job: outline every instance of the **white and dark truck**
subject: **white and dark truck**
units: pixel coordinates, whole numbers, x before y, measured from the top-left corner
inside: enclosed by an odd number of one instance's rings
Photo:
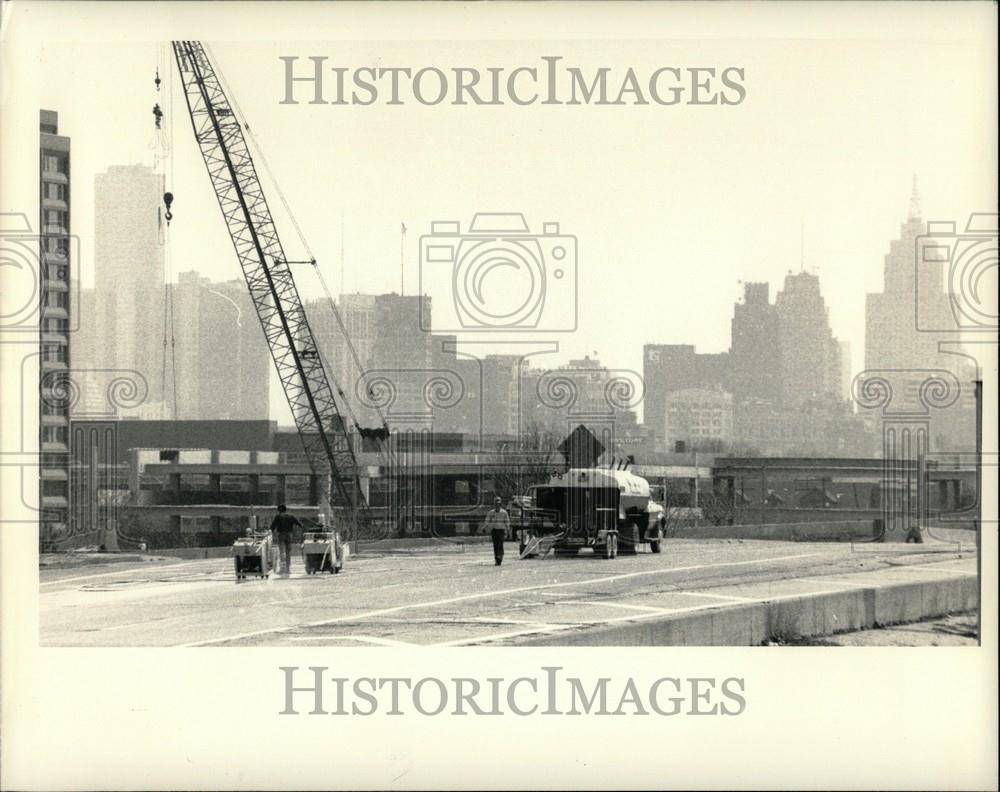
[[[575,555],[583,548],[591,548],[595,554],[607,559],[615,558],[619,553],[634,554],[645,545],[653,553],[660,553],[666,519],[663,506],[652,500],[648,480],[624,469],[596,468],[571,468],[564,473],[553,475],[546,484],[531,486],[511,511],[512,531],[518,535],[520,557],[533,557],[550,551],[557,555]]]

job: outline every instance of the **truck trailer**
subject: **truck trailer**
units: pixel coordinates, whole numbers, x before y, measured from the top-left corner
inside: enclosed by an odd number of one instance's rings
[[[664,534],[665,516],[663,507],[651,499],[649,483],[642,477],[623,469],[611,468],[572,468],[563,473],[553,475],[547,483],[530,487],[523,498],[519,516],[513,520],[513,527],[519,538],[519,549],[522,557],[533,557],[549,550],[557,555],[575,555],[583,548],[591,548],[595,554],[607,559],[615,558],[619,553],[634,554],[642,547],[659,554]]]

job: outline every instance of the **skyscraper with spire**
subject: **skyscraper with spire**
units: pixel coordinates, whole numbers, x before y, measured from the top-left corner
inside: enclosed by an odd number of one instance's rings
[[[916,266],[916,246],[918,237],[926,233],[926,225],[922,218],[916,176],[914,179],[906,222],[902,224],[899,237],[890,243],[890,248],[884,259],[884,286],[882,292],[867,294],[866,302],[865,369],[927,369],[941,364],[938,345],[941,338],[936,334],[917,331],[917,313],[931,321],[940,317],[937,327],[947,327],[952,323],[948,298],[944,290],[943,269]]]
[[[928,231],[922,215],[916,177],[914,177],[907,218],[884,258],[884,286],[881,292],[868,294],[866,300],[865,377],[877,374],[890,383],[893,391],[891,409],[895,411],[910,409],[918,411],[927,409],[922,403],[921,391],[923,383],[940,371],[949,372],[957,378],[960,392],[956,402],[945,408],[934,408],[931,413],[930,450],[973,450],[975,446],[975,404],[973,383],[976,367],[952,344],[941,349],[941,341],[954,341],[954,334],[946,335],[918,329],[917,316],[925,327],[947,328],[953,325],[949,295],[945,290],[945,263],[938,267],[918,266],[916,253],[919,238]]]

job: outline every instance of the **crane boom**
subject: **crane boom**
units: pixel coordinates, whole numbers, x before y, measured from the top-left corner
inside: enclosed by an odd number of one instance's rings
[[[331,477],[331,505],[345,509],[356,527],[360,510],[367,513],[367,505],[357,473],[357,462],[341,411],[336,402],[291,271],[240,124],[202,43],[195,41],[173,41],[173,48],[194,133],[205,163],[298,432],[314,475]]]

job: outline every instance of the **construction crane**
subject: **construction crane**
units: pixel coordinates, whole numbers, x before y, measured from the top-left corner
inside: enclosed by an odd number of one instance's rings
[[[330,481],[329,505],[348,515],[348,535],[356,538],[360,526],[370,521],[368,505],[358,476],[356,460],[342,412],[337,404],[292,273],[292,265],[306,263],[287,260],[242,128],[223,87],[220,74],[212,64],[202,43],[195,41],[173,41],[172,45],[192,125],[215,193],[311,469],[321,482]]]

